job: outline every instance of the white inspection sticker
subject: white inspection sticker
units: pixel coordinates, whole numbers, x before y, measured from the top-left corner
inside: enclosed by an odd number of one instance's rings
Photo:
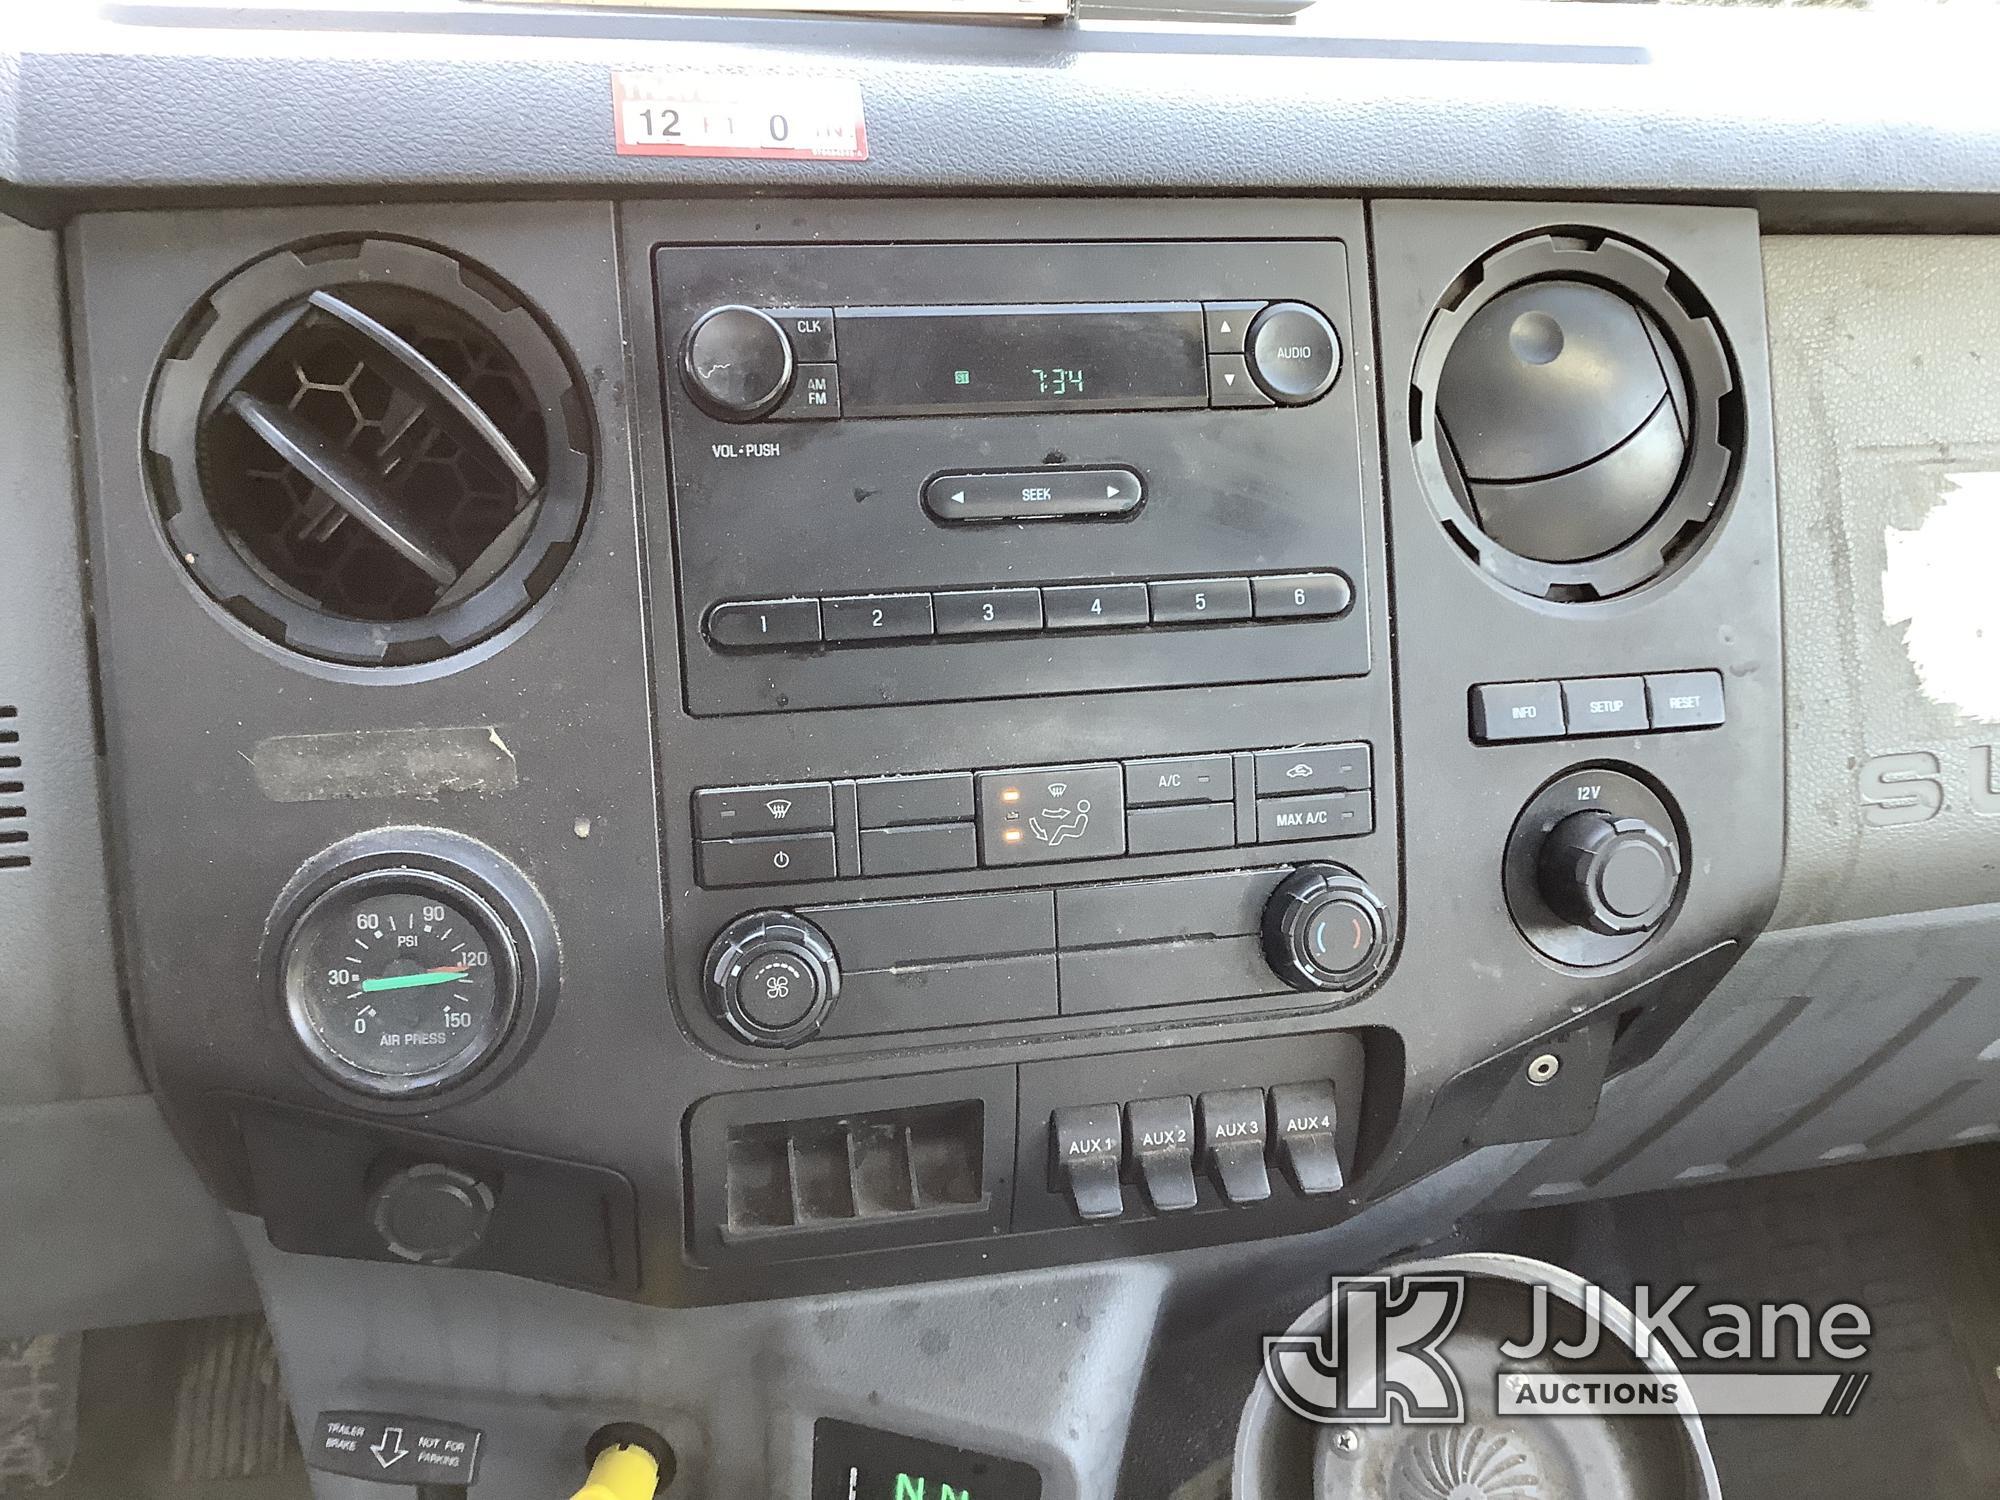
[[[613,83],[616,147],[618,154],[727,158],[862,161],[869,155],[860,84],[854,80],[674,73],[614,72]]]

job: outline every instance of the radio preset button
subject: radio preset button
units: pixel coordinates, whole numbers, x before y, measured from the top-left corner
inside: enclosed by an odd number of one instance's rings
[[[1122,768],[1116,764],[1049,767],[980,773],[977,779],[978,818],[982,863],[988,867],[1108,857],[1124,853],[1126,840]]]
[[[1304,405],[1320,398],[1335,384],[1341,365],[1340,341],[1332,325],[1319,311],[1301,303],[1278,303],[1265,308],[1252,322],[1244,348],[1253,379],[1275,400],[1285,405]]]
[[[1251,618],[1252,604],[1251,586],[1247,577],[1155,581],[1149,585],[1153,623],[1158,624],[1196,623],[1244,621]]]
[[[809,598],[735,601],[714,605],[707,614],[704,629],[710,641],[719,647],[739,649],[771,648],[820,642],[823,634],[819,600]]]
[[[934,632],[931,595],[924,593],[829,596],[821,600],[825,639],[831,642],[928,637]]]
[[[768,315],[777,322],[787,336],[796,359],[803,364],[833,361],[837,357],[834,310],[830,307],[806,308],[768,308]]]
[[[1208,371],[1210,406],[1218,408],[1245,407],[1268,407],[1275,404],[1252,377],[1246,357],[1240,353],[1228,354],[1209,354]]]
[[[1352,606],[1354,598],[1352,586],[1344,575],[1334,572],[1262,576],[1252,579],[1255,618],[1259,620],[1317,618],[1336,618],[1345,614]]]
[[[1252,321],[1265,304],[1258,301],[1221,301],[1203,303],[1207,349],[1211,355],[1244,353],[1247,331]]]
[[[1041,590],[1046,627],[1051,630],[1076,630],[1103,629],[1146,625],[1151,617],[1147,586],[1141,583],[1116,583],[1112,584],[1045,587]]]
[[[1040,590],[1030,587],[935,592],[933,597],[936,631],[940,635],[985,634],[1040,631],[1043,623],[1043,604]]]
[[[1137,472],[1120,466],[1082,469],[956,472],[937,475],[926,482],[922,493],[925,506],[936,519],[949,523],[983,521],[1121,516],[1136,510],[1143,501],[1143,484]]]

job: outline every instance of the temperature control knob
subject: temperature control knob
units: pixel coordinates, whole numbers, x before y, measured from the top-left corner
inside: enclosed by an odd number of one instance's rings
[[[1607,811],[1593,809],[1572,813],[1554,827],[1540,851],[1537,874],[1540,891],[1552,911],[1578,926],[1610,937],[1645,932],[1657,926],[1671,905],[1679,885],[1682,864],[1674,841],[1640,817],[1618,817]]]
[[[1263,919],[1263,944],[1270,966],[1287,985],[1302,991],[1353,991],[1362,988],[1379,973],[1387,952],[1388,917],[1380,900],[1361,877],[1335,864],[1312,864],[1299,867],[1278,886],[1267,903]]]
[[[698,319],[688,334],[682,357],[682,378],[694,400],[713,415],[732,421],[747,421],[762,416],[776,406],[790,386],[794,371],[794,356],[784,330],[770,315],[749,307],[731,305],[713,308]]]
[[[790,1047],[815,1035],[840,992],[840,969],[837,955],[828,937],[810,921],[793,913],[774,910],[743,915],[721,931],[710,946],[704,973],[706,996],[711,1012],[740,1039],[762,1046]]]

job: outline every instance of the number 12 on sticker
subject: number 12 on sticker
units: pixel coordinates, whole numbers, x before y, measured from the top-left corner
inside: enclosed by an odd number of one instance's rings
[[[807,80],[621,73],[613,75],[617,150],[622,154],[841,160],[865,160],[868,154],[859,85],[849,80]]]

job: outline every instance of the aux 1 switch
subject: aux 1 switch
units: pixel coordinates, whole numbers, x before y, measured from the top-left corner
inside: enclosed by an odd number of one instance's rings
[[[1122,1145],[1121,1110],[1115,1103],[1057,1109],[1051,1120],[1051,1181],[1067,1193],[1078,1216],[1086,1220],[1115,1218],[1124,1211],[1120,1174]]]

